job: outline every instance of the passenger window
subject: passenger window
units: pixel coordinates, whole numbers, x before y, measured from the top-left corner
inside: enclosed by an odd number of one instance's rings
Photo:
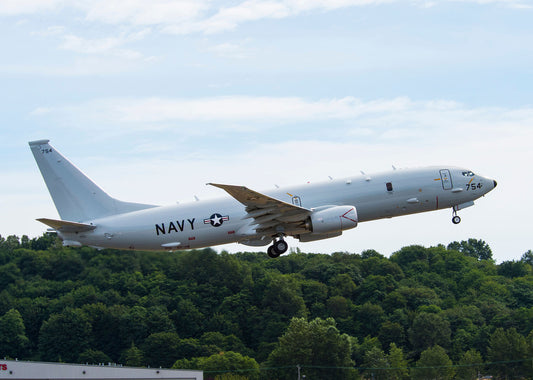
[[[393,191],[393,187],[391,182],[387,182],[389,183],[386,183],[386,187],[388,192],[392,192]]]

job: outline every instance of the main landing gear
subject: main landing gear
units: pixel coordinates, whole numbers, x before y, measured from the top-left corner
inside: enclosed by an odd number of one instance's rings
[[[272,258],[276,258],[287,251],[288,249],[288,245],[284,239],[283,237],[279,237],[278,239],[274,241],[272,245],[268,247],[267,252],[268,256]]]
[[[452,223],[455,224],[459,224],[461,222],[461,218],[457,215],[457,209],[455,205],[453,208],[452,219]]]

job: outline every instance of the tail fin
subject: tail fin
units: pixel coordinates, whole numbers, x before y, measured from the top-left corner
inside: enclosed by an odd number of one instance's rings
[[[150,208],[156,206],[143,204],[124,202],[112,198],[93,182],[49,144],[49,139],[28,142],[43,177],[60,216],[64,220],[79,222],[87,221],[102,217]]]

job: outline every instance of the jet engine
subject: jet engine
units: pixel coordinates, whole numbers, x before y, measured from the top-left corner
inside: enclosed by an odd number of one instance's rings
[[[358,222],[357,209],[353,206],[328,206],[315,210],[310,216],[308,223],[308,228],[311,233],[301,234],[298,237],[301,242],[306,242],[320,240],[342,235],[342,231],[357,227]]]
[[[320,210],[314,211],[310,216],[310,229],[312,233],[321,234],[325,234],[339,232],[356,227],[358,223],[358,218],[356,208],[353,206],[333,206]]]

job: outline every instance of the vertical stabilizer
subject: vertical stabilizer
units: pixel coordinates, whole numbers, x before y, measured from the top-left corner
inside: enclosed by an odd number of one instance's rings
[[[30,147],[59,214],[63,220],[79,222],[87,221],[102,217],[149,208],[155,206],[143,204],[124,202],[112,198],[100,188],[64,157],[49,144],[49,140],[29,141]]]

